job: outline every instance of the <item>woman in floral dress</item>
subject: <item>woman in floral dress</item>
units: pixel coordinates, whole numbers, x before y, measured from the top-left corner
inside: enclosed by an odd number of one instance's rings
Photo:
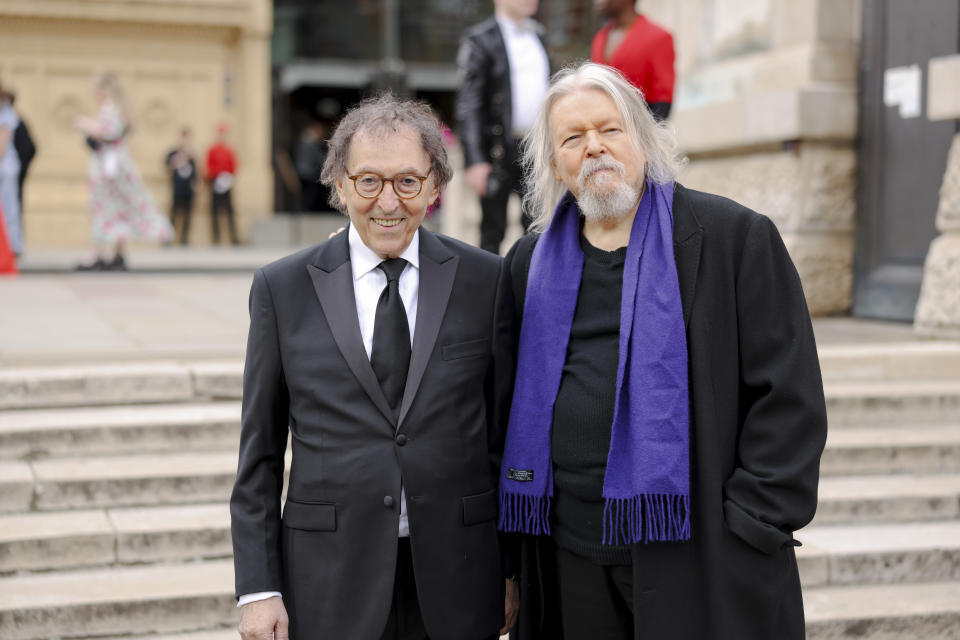
[[[79,270],[126,270],[123,250],[124,244],[131,239],[150,239],[167,243],[173,239],[173,230],[168,219],[159,210],[143,182],[126,146],[125,139],[130,127],[129,118],[117,80],[112,75],[102,75],[96,80],[94,92],[100,107],[96,118],[78,117],[75,126],[87,136],[87,142],[93,150],[89,163],[88,177],[92,223],[92,236],[96,253],[94,261],[77,266]]]

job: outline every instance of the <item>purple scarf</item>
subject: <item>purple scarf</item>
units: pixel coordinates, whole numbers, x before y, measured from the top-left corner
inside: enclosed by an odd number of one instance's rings
[[[687,348],[672,236],[673,183],[661,185],[648,180],[631,231],[624,268],[615,410],[603,489],[604,501],[603,544],[677,541],[690,539],[689,408]],[[553,487],[551,440],[554,405],[559,388],[585,259],[579,244],[579,209],[569,194],[560,201],[551,224],[538,241],[531,258],[520,338],[517,373],[501,472],[499,528],[503,531],[550,534],[549,513]]]

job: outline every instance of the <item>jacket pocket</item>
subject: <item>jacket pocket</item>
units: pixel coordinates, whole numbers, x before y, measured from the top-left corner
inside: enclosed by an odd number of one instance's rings
[[[768,555],[775,554],[783,545],[800,546],[799,542],[790,535],[771,525],[757,520],[748,514],[728,498],[723,505],[725,521],[728,529],[744,542],[756,550]]]
[[[490,341],[486,338],[479,339],[446,345],[443,345],[441,351],[443,360],[453,360],[470,357],[485,355],[489,350],[488,345]]]
[[[483,493],[464,497],[461,499],[463,507],[463,521],[464,525],[472,525],[497,519],[498,513],[498,505],[496,489],[492,489]]]
[[[285,504],[282,517],[283,524],[288,528],[313,531],[336,531],[336,506],[331,503],[306,503],[292,501],[288,499]]]

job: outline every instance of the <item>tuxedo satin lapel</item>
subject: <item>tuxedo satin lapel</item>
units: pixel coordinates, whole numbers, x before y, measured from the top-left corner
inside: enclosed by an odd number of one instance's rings
[[[307,265],[308,272],[337,346],[351,370],[380,412],[393,424],[394,418],[364,349],[356,311],[352,272],[349,260],[341,261],[338,267],[330,263],[329,256],[325,256],[327,260],[317,262],[322,266]]]
[[[416,325],[410,364],[398,421],[398,425],[402,424],[416,395],[433,351],[452,290],[459,258],[452,253],[431,233],[421,228],[420,233],[420,267],[419,296]]]
[[[685,189],[680,185],[676,183],[673,204],[674,226],[674,247],[685,327],[688,327],[695,291],[703,238],[703,230],[690,205],[685,193]]]

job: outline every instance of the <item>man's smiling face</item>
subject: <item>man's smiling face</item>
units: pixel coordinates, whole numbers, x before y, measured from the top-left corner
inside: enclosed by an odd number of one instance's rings
[[[430,159],[415,129],[404,127],[397,131],[369,132],[362,129],[353,136],[347,156],[347,174],[336,183],[337,193],[345,205],[352,224],[356,229],[365,245],[383,258],[397,257],[409,246],[429,207],[438,197],[439,191],[430,172],[431,166]],[[357,193],[353,181],[346,176],[358,174],[375,174],[383,178],[390,178],[402,174],[429,176],[423,183],[419,194],[409,199],[398,198],[392,183],[386,179],[379,195],[374,198],[364,198]]]

